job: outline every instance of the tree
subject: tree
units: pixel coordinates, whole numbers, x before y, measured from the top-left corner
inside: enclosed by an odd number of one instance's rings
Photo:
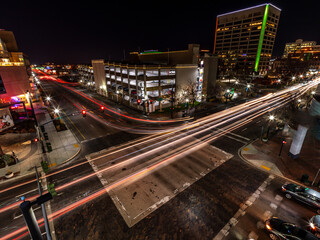
[[[179,93],[179,96],[176,96],[178,103],[185,103],[187,100],[188,99],[191,103],[193,107],[197,97],[197,84],[196,82],[189,79],[185,85],[179,89],[177,89]]]

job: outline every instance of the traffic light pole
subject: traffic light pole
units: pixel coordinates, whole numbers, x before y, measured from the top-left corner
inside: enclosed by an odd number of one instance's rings
[[[46,211],[44,203],[41,204],[41,205],[43,217],[44,218],[46,234],[47,236],[47,240],[51,240],[52,239],[49,225]],[[37,168],[36,166],[35,169],[36,175],[38,188],[39,192],[39,195],[42,196],[42,189],[40,184],[39,179]]]
[[[41,240],[43,239],[33,211],[32,206],[33,204],[29,201],[25,201],[20,204],[20,208],[24,217],[26,223],[30,234],[32,239],[35,240]]]

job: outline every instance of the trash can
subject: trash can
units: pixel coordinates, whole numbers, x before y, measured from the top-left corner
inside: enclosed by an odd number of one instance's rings
[[[45,140],[48,140],[48,135],[45,131],[45,133],[43,133]]]
[[[46,143],[48,151],[49,153],[50,151],[51,153],[52,149],[51,143]]]

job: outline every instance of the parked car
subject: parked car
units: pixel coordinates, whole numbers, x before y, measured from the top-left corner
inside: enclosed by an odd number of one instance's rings
[[[266,228],[269,233],[269,237],[274,240],[279,239],[286,239],[305,240],[318,240],[318,238],[310,232],[299,227],[291,223],[289,223],[275,217],[273,217],[266,221]]]
[[[284,184],[282,187],[282,192],[284,192],[286,197],[289,199],[293,198],[312,207],[316,209],[318,214],[320,214],[320,193],[312,189],[306,187],[291,183],[287,183],[289,184]]]
[[[314,234],[319,238],[320,236],[320,215],[316,215],[312,217],[309,221],[310,231]]]

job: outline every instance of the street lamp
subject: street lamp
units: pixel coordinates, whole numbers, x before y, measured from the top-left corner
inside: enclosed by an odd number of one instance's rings
[[[299,102],[297,103],[301,103],[302,100],[300,99],[296,100]]]
[[[54,113],[58,115],[60,112],[61,111],[57,108],[55,108],[54,111]]]
[[[292,78],[293,82],[296,78],[294,75]]]
[[[269,137],[270,128],[271,126],[271,122],[275,119],[274,115],[271,115],[267,118],[269,119],[268,124],[266,135],[265,134],[262,138],[262,141],[267,142]],[[261,137],[263,132],[263,127],[262,126]]]
[[[314,91],[312,91],[311,94],[313,95],[317,92]]]
[[[47,101],[51,101],[51,97],[49,96],[47,96],[46,99]]]

